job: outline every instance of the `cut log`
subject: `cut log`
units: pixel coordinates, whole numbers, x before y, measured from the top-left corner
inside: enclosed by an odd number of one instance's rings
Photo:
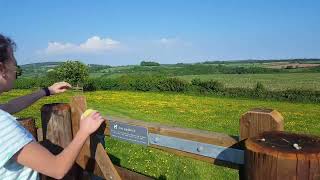
[[[265,132],[255,137],[247,139],[245,143],[246,148],[245,153],[245,179],[252,180],[284,180],[288,179],[307,180],[320,180],[320,137],[275,131],[268,131],[270,132]]]

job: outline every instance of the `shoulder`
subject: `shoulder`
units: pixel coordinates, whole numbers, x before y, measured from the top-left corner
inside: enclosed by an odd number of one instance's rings
[[[20,136],[28,136],[26,137],[33,136],[17,121],[16,117],[12,116],[12,115],[0,109],[0,139],[4,140],[3,139],[5,135],[9,134],[13,135],[16,134]]]
[[[22,126],[20,124],[16,119],[15,117],[6,112],[2,110],[0,110],[0,167],[7,161],[18,151],[23,147],[30,142],[34,140],[33,136]]]

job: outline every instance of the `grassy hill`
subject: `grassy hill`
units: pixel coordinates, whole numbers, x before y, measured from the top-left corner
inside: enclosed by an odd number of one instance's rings
[[[102,76],[107,77],[117,77],[126,74],[140,75],[143,74],[154,74],[168,76],[198,75],[207,74],[255,74],[276,73],[307,72],[320,72],[320,59],[291,59],[287,60],[253,60],[231,61],[208,61],[197,63],[192,63],[188,64],[184,63],[170,64],[162,64],[159,66],[143,66],[137,65],[115,66],[92,64],[88,64],[91,77],[98,77]],[[45,63],[38,63],[21,65],[21,66],[23,72],[22,77],[45,76],[47,71],[54,68],[63,62],[47,62]]]

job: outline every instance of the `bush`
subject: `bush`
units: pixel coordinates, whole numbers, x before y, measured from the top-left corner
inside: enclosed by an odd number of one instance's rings
[[[168,78],[160,80],[157,86],[160,91],[167,91],[180,92],[187,91],[189,86],[188,82],[185,81],[177,78]]]
[[[210,81],[202,81],[198,78],[192,80],[191,83],[177,78],[171,78],[160,76],[142,75],[128,76],[130,75],[125,75],[118,78],[91,78],[84,82],[84,91],[107,90],[123,90],[146,91],[153,91],[190,92],[219,95],[220,96],[236,97],[255,98],[263,99],[284,100],[294,102],[311,102],[320,103],[320,91],[308,90],[291,89],[280,91],[275,91],[267,90],[261,82],[258,82],[254,88],[225,88],[223,83],[216,81],[208,80]],[[16,81],[14,88],[19,89],[29,89],[41,87],[46,87],[54,83],[51,79],[43,77],[41,78],[21,78]]]
[[[259,97],[265,96],[266,91],[267,91],[265,87],[261,82],[257,82],[257,83],[254,89],[254,94],[253,92],[254,96]]]
[[[83,90],[86,91],[96,91],[97,89],[97,87],[95,83],[96,81],[96,79],[89,78],[91,79],[87,79],[85,82],[83,86]]]
[[[200,86],[201,82],[200,78],[196,78],[191,80],[191,84],[195,86]]]
[[[119,81],[117,79],[105,78],[99,78],[101,79],[96,79],[95,83],[97,88],[97,89],[104,90],[115,90],[119,89]]]
[[[200,81],[198,86],[202,87],[201,88],[201,91],[204,92],[220,92],[224,90],[224,86],[223,83],[222,83],[218,81],[208,80],[210,81],[202,81],[202,82]]]
[[[29,89],[33,88],[37,86],[37,80],[34,78],[19,78],[15,81],[14,86],[14,88],[17,89]]]
[[[157,62],[149,61],[142,61],[140,64],[140,66],[159,66],[161,65]]]

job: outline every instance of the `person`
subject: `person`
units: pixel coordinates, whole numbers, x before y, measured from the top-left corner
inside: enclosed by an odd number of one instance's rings
[[[13,179],[32,179],[39,179],[39,173],[58,179],[63,178],[72,166],[84,143],[91,133],[97,130],[104,120],[99,112],[96,111],[85,118],[81,118],[79,130],[71,142],[61,153],[54,155],[36,141],[30,133],[19,124],[15,117],[11,115],[24,109],[46,95],[52,95],[64,92],[72,86],[65,82],[58,82],[47,88],[42,89],[33,93],[10,101],[6,104],[2,104],[0,107],[0,179],[4,179],[8,180]],[[17,67],[17,63],[14,56],[15,44],[10,38],[0,34],[0,94],[4,92],[10,91],[13,87],[14,80],[16,79]]]

